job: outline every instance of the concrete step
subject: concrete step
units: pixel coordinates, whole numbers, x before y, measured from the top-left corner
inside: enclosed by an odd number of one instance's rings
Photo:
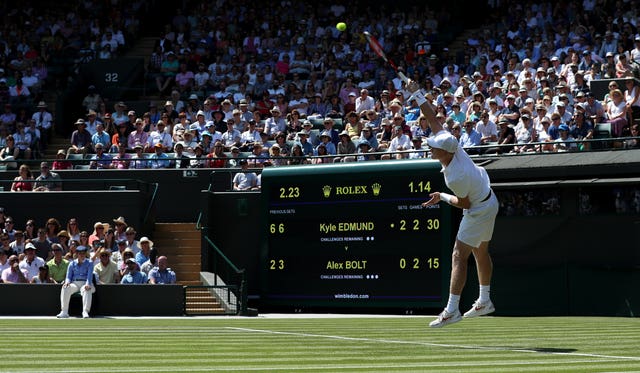
[[[217,308],[205,309],[193,308],[187,307],[185,311],[186,311],[187,315],[223,315],[226,313],[224,309],[225,308]]]
[[[188,271],[176,271],[173,267],[172,270],[177,273],[176,274],[176,280],[181,283],[186,281],[191,282],[197,282],[196,286],[197,285],[201,285],[201,283],[199,273],[200,272],[196,273]]]
[[[211,293],[211,289],[205,288],[187,288],[185,303],[186,314],[220,314],[225,312],[220,303]]]
[[[177,222],[173,223],[155,223],[155,231],[160,232],[165,232],[170,231],[168,232],[179,231],[191,231],[195,230],[196,223],[192,222]]]
[[[181,282],[188,282],[200,285],[201,255],[201,244],[200,231],[195,229],[195,223],[191,222],[185,222],[181,223],[155,223],[153,238],[155,246],[162,248],[162,254],[169,258],[169,265],[176,273],[177,280]]]

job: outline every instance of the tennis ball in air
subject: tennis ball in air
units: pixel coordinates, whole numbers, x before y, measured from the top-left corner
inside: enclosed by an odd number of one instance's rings
[[[340,32],[341,30],[341,32],[346,30],[347,26],[344,22],[339,22],[340,23],[337,23],[336,27]]]

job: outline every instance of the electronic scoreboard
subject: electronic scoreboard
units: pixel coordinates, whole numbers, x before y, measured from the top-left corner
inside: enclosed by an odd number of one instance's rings
[[[265,243],[261,253],[261,301],[274,305],[343,307],[441,307],[448,294],[448,282],[450,271],[450,257],[453,244],[451,210],[449,205],[444,204],[423,208],[420,203],[428,200],[431,191],[446,191],[440,163],[432,160],[364,162],[265,168],[262,175],[262,193],[265,221]]]

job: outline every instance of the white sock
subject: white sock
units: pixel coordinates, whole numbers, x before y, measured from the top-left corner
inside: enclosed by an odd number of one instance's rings
[[[481,285],[479,286],[480,290],[479,295],[479,299],[478,299],[480,303],[484,303],[490,300],[490,285]]]
[[[445,309],[448,313],[453,313],[457,311],[459,307],[460,295],[456,295],[450,293],[447,305]]]

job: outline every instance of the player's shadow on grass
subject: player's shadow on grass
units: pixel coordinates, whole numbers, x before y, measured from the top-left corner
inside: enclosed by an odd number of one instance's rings
[[[516,351],[518,350],[527,351],[532,351],[540,353],[551,353],[549,354],[558,353],[567,353],[576,352],[577,350],[578,349],[570,348],[562,348],[540,347],[506,347],[504,348]]]

